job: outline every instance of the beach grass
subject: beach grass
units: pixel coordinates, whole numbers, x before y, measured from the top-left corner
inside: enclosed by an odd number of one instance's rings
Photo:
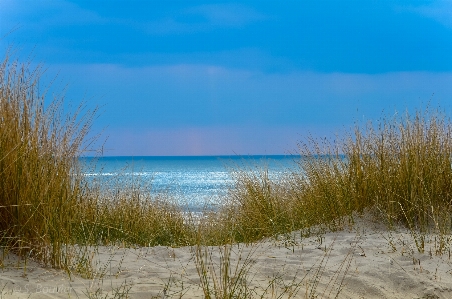
[[[407,113],[388,119],[384,118],[376,123],[369,123],[363,127],[358,127],[341,139],[332,141],[318,140],[310,138],[298,145],[301,158],[297,161],[298,169],[288,173],[278,181],[270,181],[267,170],[249,171],[239,170],[233,174],[235,185],[228,199],[227,204],[220,212],[226,214],[223,218],[228,219],[236,241],[249,242],[297,230],[310,234],[312,227],[319,226],[325,230],[336,230],[354,222],[354,215],[361,215],[365,212],[372,212],[376,219],[385,223],[389,228],[401,224],[409,228],[419,251],[423,253],[425,234],[436,233],[439,239],[438,254],[447,248],[445,237],[451,233],[452,167],[452,126],[450,120],[437,110],[431,111],[417,111],[413,116]]]
[[[371,213],[375,219],[387,225],[388,229],[401,224],[408,228],[419,252],[425,252],[425,237],[435,235],[435,255],[450,252],[452,181],[452,126],[449,118],[433,109],[387,118],[355,128],[341,138],[331,141],[320,140],[310,137],[299,144],[298,169],[289,171],[277,180],[272,180],[265,169],[253,171],[239,168],[230,171],[235,183],[224,200],[224,205],[217,209],[207,211],[201,216],[186,210],[170,195],[153,193],[150,187],[134,181],[127,183],[121,180],[111,188],[102,188],[83,177],[78,159],[92,142],[86,139],[97,111],[83,112],[83,106],[72,115],[63,114],[63,98],[53,98],[45,93],[37,93],[41,69],[30,70],[30,64],[21,64],[7,57],[0,66],[0,243],[4,257],[9,251],[22,258],[24,264],[31,258],[51,267],[65,269],[68,273],[89,277],[93,275],[90,253],[93,247],[105,245],[136,246],[195,246],[198,271],[206,298],[232,297],[247,294],[246,283],[238,278],[247,276],[249,265],[245,263],[235,269],[233,281],[228,277],[231,265],[228,258],[232,244],[240,243],[251,244],[267,238],[277,238],[298,230],[302,237],[317,233],[338,230],[354,222],[356,215]],[[218,272],[207,267],[207,263],[211,256],[205,246],[220,246],[223,261]]]
[[[90,184],[82,174],[78,158],[84,151],[91,141],[86,138],[96,111],[88,111],[81,115],[83,106],[72,115],[64,115],[63,110],[63,99],[59,98],[46,102],[49,97],[45,94],[38,94],[38,86],[41,73],[40,68],[30,71],[30,65],[23,65],[6,58],[0,66],[0,122],[0,244],[5,251],[10,251],[24,257],[33,257],[52,267],[70,269],[76,261],[78,251],[74,251],[73,245],[86,246],[115,243],[149,246],[165,244],[175,246],[187,245],[190,233],[181,209],[169,197],[162,194],[151,196],[149,190],[144,187],[136,188],[133,183],[124,188],[102,189]]]
[[[63,100],[58,98],[50,103],[44,103],[45,94],[38,94],[39,77],[41,72],[40,68],[31,71],[28,65],[21,65],[16,61],[12,61],[6,58],[0,66],[0,122],[0,229],[2,233],[2,246],[22,256],[31,255],[54,267],[65,267],[69,253],[66,245],[73,243],[73,219],[77,216],[79,204],[84,193],[77,157],[81,152],[82,141],[88,132],[91,124],[92,114],[80,115],[82,107],[72,116],[61,115]]]

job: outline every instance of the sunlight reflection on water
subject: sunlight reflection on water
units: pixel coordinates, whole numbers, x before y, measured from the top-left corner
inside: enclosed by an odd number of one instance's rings
[[[233,186],[234,181],[231,176],[231,170],[239,168],[257,170],[268,169],[270,179],[275,179],[290,168],[294,170],[296,157],[292,156],[271,156],[265,157],[261,156],[237,157],[212,157],[107,157],[99,158],[96,164],[94,158],[80,158],[85,168],[84,173],[87,177],[100,182],[107,187],[111,184],[130,182],[133,177],[135,182],[150,183],[154,192],[166,192],[174,196],[180,203],[192,207],[201,207],[207,202],[215,204],[221,204],[221,197],[227,195],[228,189]]]

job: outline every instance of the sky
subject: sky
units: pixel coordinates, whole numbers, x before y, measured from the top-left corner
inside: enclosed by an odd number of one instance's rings
[[[103,154],[108,156],[239,155],[295,153],[299,142],[311,135],[317,138],[334,138],[360,123],[431,106],[441,108],[450,116],[452,111],[452,1],[377,1],[373,0],[309,1],[170,1],[121,1],[1,0],[0,5],[0,53],[3,58],[10,48],[18,59],[44,65],[43,86],[52,83],[49,97],[64,90],[66,109],[69,113],[82,102],[89,108],[100,107],[100,112],[92,127],[93,134],[101,133]]]

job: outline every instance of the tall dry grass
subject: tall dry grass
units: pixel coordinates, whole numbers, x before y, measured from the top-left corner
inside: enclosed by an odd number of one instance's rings
[[[358,126],[344,137],[333,142],[311,138],[299,144],[301,158],[297,161],[298,169],[286,175],[283,179],[276,181],[270,180],[267,172],[253,172],[239,171],[235,174],[236,184],[231,194],[229,205],[221,211],[231,223],[236,240],[248,242],[298,229],[308,233],[313,226],[320,225],[325,229],[333,230],[339,229],[353,221],[353,215],[368,210],[374,211],[377,218],[392,227],[396,224],[402,224],[410,229],[419,251],[424,251],[424,240],[427,233],[438,234],[440,241],[439,251],[444,251],[446,244],[446,235],[451,233],[452,218],[452,124],[445,115],[437,111],[417,111],[413,116],[407,113],[400,117],[384,118],[374,124],[370,122],[364,127]]]
[[[2,245],[14,250],[20,254],[26,252],[31,253],[52,266],[61,267],[65,264],[67,256],[66,245],[72,243],[73,226],[70,220],[77,216],[73,208],[79,204],[83,188],[76,158],[80,153],[83,143],[91,124],[92,114],[80,115],[81,108],[72,117],[61,114],[63,101],[57,98],[49,104],[44,102],[45,94],[38,94],[38,85],[41,72],[40,68],[30,71],[30,65],[19,63],[6,58],[0,66],[0,230],[2,234]]]
[[[194,225],[187,215],[171,196],[164,194],[154,194],[150,186],[135,184],[123,181],[110,190],[89,189],[90,193],[86,195],[80,205],[83,212],[79,217],[77,227],[78,243],[94,244],[98,245],[119,244],[131,246],[153,246],[160,245],[176,247],[190,245],[195,233]]]
[[[325,220],[332,221],[343,215],[351,215],[352,211],[362,212],[367,208],[373,208],[378,211],[378,215],[391,226],[401,223],[408,227],[412,233],[419,251],[424,251],[424,237],[426,233],[437,233],[441,238],[451,232],[452,167],[452,123],[439,111],[417,111],[413,116],[407,113],[402,116],[382,120],[375,124],[370,123],[363,129],[358,128],[338,144],[329,144],[322,151],[319,146],[314,153],[306,144],[301,147],[301,154],[306,155],[328,155],[326,159],[308,159],[300,164],[304,176],[299,174],[294,194],[301,194],[305,202],[318,203],[323,207],[328,206],[333,212],[317,211],[318,217],[324,216]],[[308,200],[305,194],[311,194]]]
[[[63,108],[63,98],[55,98],[49,102],[48,95],[38,93],[38,89],[41,72],[39,68],[30,71],[30,64],[20,64],[7,58],[0,65],[0,244],[5,251],[11,251],[25,257],[31,256],[50,266],[69,270],[82,259],[86,258],[82,250],[75,250],[73,245],[84,246],[115,243],[131,245],[166,245],[179,246],[188,244],[190,223],[184,218],[183,210],[169,198],[162,195],[151,194],[148,189],[136,186],[135,182],[108,189],[98,188],[83,176],[78,159],[92,140],[86,138],[96,111],[88,112],[82,115],[82,106],[73,114],[65,114]]]

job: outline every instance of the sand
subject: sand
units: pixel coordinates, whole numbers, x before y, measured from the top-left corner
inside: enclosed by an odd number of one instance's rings
[[[314,294],[321,298],[333,298],[339,293],[338,298],[452,298],[452,264],[448,250],[440,256],[435,251],[435,237],[426,237],[425,253],[419,253],[409,232],[401,228],[390,231],[371,222],[362,220],[351,228],[344,230],[301,239],[299,232],[247,246],[240,244],[229,247],[198,247],[206,266],[213,265],[214,270],[205,277],[212,277],[214,272],[220,289],[223,281],[238,294],[241,290],[254,298],[280,298],[307,298]],[[66,272],[43,267],[32,261],[28,261],[25,272],[23,261],[18,268],[17,257],[10,255],[5,261],[0,273],[0,298],[127,298],[184,298],[204,298],[198,271],[200,262],[196,263],[196,247],[169,248],[160,246],[145,248],[123,248],[116,246],[104,246],[89,255],[95,273],[95,277],[85,278],[78,275],[68,276]],[[229,278],[223,279],[221,268],[225,266],[225,249],[230,251]]]

